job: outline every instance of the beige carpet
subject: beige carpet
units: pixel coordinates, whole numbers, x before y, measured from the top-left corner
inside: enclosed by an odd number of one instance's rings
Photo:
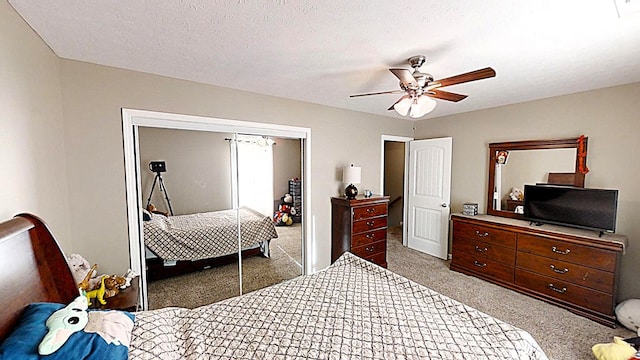
[[[149,309],[154,309],[170,306],[193,308],[240,295],[238,262],[202,271],[152,282],[148,284],[148,291]],[[301,275],[301,227],[299,223],[292,226],[282,227],[276,227],[279,237],[270,243],[271,258],[265,258],[260,255],[243,259],[243,293],[245,293],[266,287]]]
[[[590,351],[593,344],[611,342],[614,336],[621,336],[625,338],[637,336],[632,332],[620,326],[614,330],[555,306],[470,276],[449,270],[449,262],[425,254],[402,246],[401,228],[391,228],[389,232],[388,251],[388,269],[450,297],[529,332],[540,345],[551,360],[578,359],[584,360],[595,359]]]

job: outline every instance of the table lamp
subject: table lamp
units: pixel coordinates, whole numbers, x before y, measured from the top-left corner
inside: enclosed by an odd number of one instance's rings
[[[354,183],[359,184],[361,180],[361,167],[355,167],[352,163],[349,167],[344,167],[343,172],[343,183],[349,184],[345,189],[345,196],[349,199],[354,199],[358,193],[358,189],[353,185]]]

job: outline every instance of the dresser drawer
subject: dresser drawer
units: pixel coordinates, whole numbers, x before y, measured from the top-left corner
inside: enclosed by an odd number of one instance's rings
[[[387,236],[387,230],[385,227],[384,229],[380,229],[364,233],[360,233],[352,236],[351,248],[357,247],[382,240],[385,240]]]
[[[369,231],[376,229],[385,228],[387,227],[387,218],[385,215],[384,217],[370,218],[353,222],[353,234]]]
[[[507,265],[503,263],[487,259],[481,256],[477,256],[463,252],[454,252],[452,259],[452,264],[462,267],[474,272],[497,279],[509,282],[513,282],[514,278],[514,269],[513,265]]]
[[[384,253],[380,253],[364,258],[364,259],[372,262],[385,268],[387,267],[386,258],[386,252],[382,252]]]
[[[615,271],[617,256],[616,252],[600,249],[588,246],[571,243],[556,239],[530,235],[520,234],[518,238],[518,251],[530,253],[550,258],[590,267],[614,273]]]
[[[353,208],[353,221],[378,216],[387,215],[388,210],[387,209],[387,203],[381,204],[375,204]]]
[[[454,224],[454,238],[459,237],[466,237],[472,239],[480,240],[489,243],[511,248],[516,248],[516,233],[484,226],[460,222],[455,221]]]
[[[516,250],[512,248],[508,248],[484,242],[479,240],[462,237],[456,237],[453,241],[453,253],[462,252],[504,263],[514,267],[516,256]]]
[[[356,247],[352,247],[351,252],[356,255],[360,257],[366,258],[382,252],[382,253],[386,252],[386,241],[377,241],[379,242],[372,243],[362,246]]]
[[[614,274],[612,273],[562,261],[534,255],[527,253],[519,252],[516,266],[526,270],[553,278],[573,283],[582,286],[605,292],[613,293],[614,287]]]
[[[605,314],[613,315],[613,300],[612,295],[583,287],[572,283],[548,277],[533,273],[520,269],[516,269],[515,281],[517,285],[523,286],[530,290],[573,304]]]

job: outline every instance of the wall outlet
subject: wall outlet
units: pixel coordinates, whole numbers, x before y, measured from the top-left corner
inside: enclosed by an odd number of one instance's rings
[[[448,253],[447,259],[450,260],[452,260],[452,253]]]

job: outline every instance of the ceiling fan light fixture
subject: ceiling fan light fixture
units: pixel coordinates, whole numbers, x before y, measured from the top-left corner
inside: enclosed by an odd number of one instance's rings
[[[426,95],[422,95],[413,99],[411,104],[411,108],[409,114],[410,118],[419,118],[434,110],[437,104],[435,100]]]
[[[409,96],[405,96],[393,106],[394,109],[398,114],[402,116],[406,116],[409,112],[410,109],[412,105],[412,100]]]

